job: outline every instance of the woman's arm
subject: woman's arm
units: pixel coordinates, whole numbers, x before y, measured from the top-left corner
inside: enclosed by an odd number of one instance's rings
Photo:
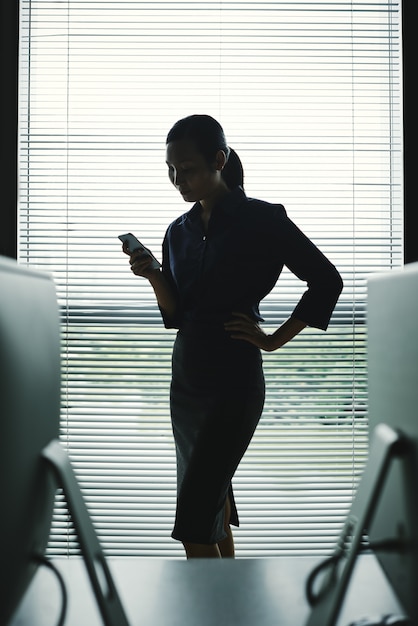
[[[130,257],[129,261],[131,266],[131,271],[136,275],[148,279],[155,293],[158,305],[161,311],[166,318],[171,319],[175,317],[177,306],[176,299],[170,286],[163,273],[160,269],[151,269],[152,258],[149,255],[137,252],[130,254],[125,243],[122,250]]]
[[[336,268],[317,246],[288,218],[285,224],[285,237],[283,241],[284,255],[284,264],[294,275],[307,284],[307,288],[293,310],[292,317],[305,321],[307,325],[324,330],[326,330],[339,297],[343,288],[343,282],[340,274]]]
[[[148,278],[150,283],[154,290],[157,300],[158,306],[166,319],[174,319],[176,314],[177,308],[176,300],[173,294],[170,286],[161,270],[154,270],[151,276]]]
[[[266,334],[260,327],[257,321],[244,313],[232,312],[232,318],[225,325],[225,329],[230,332],[232,338],[242,339],[255,345],[261,349],[269,352],[279,349],[303,330],[306,326],[310,326],[326,330],[332,313],[343,287],[341,276],[336,268],[304,233],[287,217],[281,221],[281,227],[278,231],[281,238],[277,245],[277,249],[282,251],[284,264],[302,281],[306,282],[308,288],[297,303],[291,316],[273,334]]]

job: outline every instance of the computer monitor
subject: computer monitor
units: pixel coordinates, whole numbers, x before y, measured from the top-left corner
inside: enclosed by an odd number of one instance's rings
[[[365,547],[374,551],[411,625],[418,626],[418,338],[418,262],[387,273],[379,273],[371,276],[368,281],[367,307],[368,409],[370,437],[368,459],[334,551],[330,557],[319,563],[310,574],[306,583],[307,598],[313,607],[305,626],[334,626],[344,599],[356,559]]]
[[[53,280],[49,275],[19,265],[13,260],[0,257],[0,500],[1,504],[0,535],[2,546],[0,561],[1,580],[0,625],[6,625],[10,621],[34,575],[40,562],[45,562],[45,551],[48,543],[52,519],[55,494],[58,487],[62,488],[94,593],[106,626],[128,626],[128,621],[108,565],[87,509],[68,455],[59,440],[61,383],[60,368],[60,330],[59,311]],[[65,618],[66,598],[63,598],[60,622]]]
[[[54,478],[41,458],[41,451],[52,440],[58,438],[60,407],[60,350],[59,315],[54,284],[49,276],[21,267],[13,260],[0,257],[0,493],[1,583],[0,624],[7,624],[37,569],[36,555],[43,555],[49,538],[56,487]]]
[[[399,431],[406,439],[407,447],[406,452],[393,460],[374,511],[368,533],[371,544],[391,538],[399,540],[401,549],[390,551],[376,551],[376,555],[402,606],[413,624],[418,624],[418,263],[411,263],[387,273],[372,275],[368,281],[367,317],[368,387],[369,404],[368,409],[370,432],[379,424],[384,423]]]

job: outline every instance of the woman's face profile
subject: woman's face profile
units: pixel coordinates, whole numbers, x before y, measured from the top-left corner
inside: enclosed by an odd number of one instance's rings
[[[169,179],[182,196],[185,201],[190,202],[195,202],[203,200],[210,197],[218,192],[221,180],[221,171],[222,167],[218,170],[218,165],[215,161],[212,167],[208,164],[205,158],[197,149],[193,141],[189,140],[180,140],[167,143],[166,149],[166,161],[168,168]]]

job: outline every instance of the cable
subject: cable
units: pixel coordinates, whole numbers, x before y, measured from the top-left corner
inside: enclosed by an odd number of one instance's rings
[[[310,606],[314,606],[331,585],[331,578],[329,581],[327,586],[322,588],[319,593],[314,592],[313,588],[315,580],[319,573],[331,567],[332,567],[331,573],[334,574],[337,565],[342,556],[342,553],[336,553],[327,558],[316,566],[314,568],[310,573],[306,582],[306,586],[305,588],[307,600]]]
[[[340,547],[337,551],[316,566],[310,573],[307,579],[305,589],[307,600],[310,606],[314,606],[327,591],[335,580],[336,569],[340,560],[346,555],[346,551]],[[373,542],[371,543],[363,539],[359,547],[359,553],[370,551],[376,552],[380,551],[395,552],[404,552],[406,547],[405,541],[397,539],[389,539]],[[330,568],[330,577],[325,586],[316,594],[313,589],[315,580],[318,574]]]
[[[53,565],[51,561],[42,555],[34,555],[33,558],[34,561],[49,568],[55,575],[59,583],[61,591],[62,601],[61,610],[57,626],[63,626],[65,621],[67,611],[67,607],[68,601],[67,592],[64,580],[61,574],[57,568]]]

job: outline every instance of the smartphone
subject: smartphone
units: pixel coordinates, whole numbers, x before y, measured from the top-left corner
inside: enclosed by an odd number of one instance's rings
[[[152,258],[152,262],[151,267],[154,269],[160,269],[161,265],[148,248],[147,248],[131,233],[125,233],[127,234],[122,234],[117,237],[123,242],[127,244],[128,250],[132,253],[138,250],[147,254]]]

